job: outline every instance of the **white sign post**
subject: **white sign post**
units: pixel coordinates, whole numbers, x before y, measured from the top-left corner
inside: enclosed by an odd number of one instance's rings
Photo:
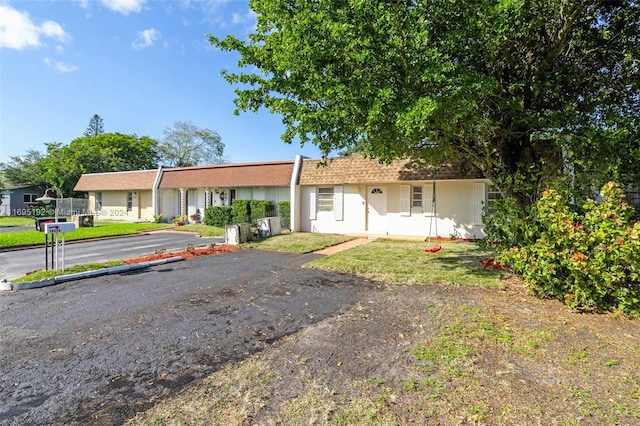
[[[64,272],[65,266],[65,234],[68,232],[74,232],[76,228],[75,223],[71,222],[54,222],[45,224],[45,234],[47,235],[52,234],[52,238],[53,252],[56,274],[60,268],[62,272]],[[55,246],[53,244],[55,234]],[[60,234],[62,234],[60,239]]]

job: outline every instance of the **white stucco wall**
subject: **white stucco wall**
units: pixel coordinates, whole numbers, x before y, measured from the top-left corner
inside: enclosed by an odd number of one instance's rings
[[[300,188],[300,214],[298,218],[300,226],[300,231],[307,232],[332,233],[344,234],[365,232],[365,218],[366,204],[364,200],[366,188],[365,186],[348,186],[342,186],[343,200],[343,215],[342,220],[335,220],[335,211],[317,212],[315,215],[315,219],[311,219],[310,205],[309,200],[313,191],[315,191],[315,187],[304,186]]]
[[[482,224],[474,223],[474,210],[477,199],[474,203],[474,183],[486,181],[438,181],[436,185],[436,211],[434,220],[430,212],[425,213],[423,209],[412,209],[409,215],[401,214],[401,184],[385,184],[379,185],[386,195],[386,219],[381,217],[382,225],[386,227],[386,231],[370,231],[368,220],[368,192],[377,185],[343,185],[343,220],[336,220],[334,212],[316,212],[314,219],[310,207],[312,194],[316,189],[310,186],[300,187],[299,214],[300,231],[309,232],[348,234],[353,233],[424,237],[428,237],[431,220],[431,236],[446,238],[454,237],[468,239],[480,238],[484,236]],[[413,185],[425,185],[432,189],[432,182],[420,182]]]
[[[164,189],[160,191],[160,214],[162,214],[163,220],[168,220],[173,218],[179,215],[179,190],[175,189]]]
[[[149,201],[148,205],[140,205],[140,200],[139,191],[98,191],[102,193],[102,206],[100,211],[96,212],[97,220],[115,220],[130,221],[140,219],[140,214],[143,210],[146,213],[151,207],[151,191],[144,191],[149,193],[142,198]],[[132,206],[131,211],[127,212],[127,196],[128,192],[134,193],[132,199]],[[90,207],[95,208],[96,192],[89,192]]]

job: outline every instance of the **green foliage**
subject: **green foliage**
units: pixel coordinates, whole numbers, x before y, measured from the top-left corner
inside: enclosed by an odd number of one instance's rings
[[[102,133],[95,136],[87,136],[75,139],[65,146],[59,143],[52,143],[46,144],[47,150],[46,155],[30,149],[25,157],[11,157],[9,163],[3,167],[8,180],[14,183],[32,184],[38,186],[43,192],[47,188],[53,186],[60,188],[64,196],[70,196],[78,180],[83,173],[96,173],[148,169],[157,168],[157,142],[146,136],[127,135],[118,133]]]
[[[250,200],[250,213],[251,223],[253,226],[257,225],[257,220],[261,218],[270,217],[275,215],[275,206],[272,200]]]
[[[281,224],[283,228],[290,228],[290,201],[281,201],[278,203],[278,207],[279,215],[281,219]]]
[[[493,212],[490,216],[486,211],[483,215],[483,222],[486,237],[478,242],[484,248],[493,247],[499,252],[515,247],[529,236],[531,232],[530,228],[532,224],[529,220],[529,214],[536,207],[530,206],[526,208],[519,207],[514,198],[509,197],[495,200],[492,207]]]
[[[232,223],[249,223],[251,218],[250,211],[250,199],[234,199],[232,205]]]
[[[4,177],[7,183],[18,184],[26,184],[35,185],[43,193],[49,186],[45,175],[47,168],[46,157],[37,150],[29,149],[24,156],[11,156],[7,164],[2,164],[3,172]]]
[[[54,217],[55,215],[55,207],[52,205],[35,205],[29,209],[32,217]]]
[[[100,134],[104,133],[103,119],[97,114],[94,114],[91,118],[88,126],[84,133],[84,136],[96,136]]]
[[[601,192],[602,201],[588,200],[579,212],[571,211],[567,202],[557,191],[547,190],[536,204],[529,219],[530,225],[526,226],[523,240],[518,247],[513,247],[501,254],[500,261],[509,265],[526,280],[536,294],[546,297],[553,297],[565,301],[570,307],[606,310],[617,309],[626,314],[640,315],[640,222],[632,223],[633,208],[625,201],[624,193],[616,183],[610,182],[603,186]]]
[[[234,199],[232,206],[232,223],[249,223],[254,226],[256,225],[258,219],[275,215],[275,206],[272,200],[268,200]]]
[[[205,209],[204,224],[209,226],[224,227],[227,225],[232,223],[232,207],[228,206],[212,206]]]
[[[620,177],[625,182],[640,181],[637,163],[640,152],[637,142],[640,117],[640,69],[636,60],[640,55],[640,8],[635,1],[582,2],[549,0],[529,1],[478,0],[405,2],[371,1],[295,1],[266,0],[249,2],[258,19],[254,32],[246,37],[209,38],[214,47],[239,54],[238,71],[222,71],[227,81],[236,86],[236,112],[265,109],[283,116],[285,142],[315,143],[326,156],[333,151],[356,151],[385,161],[411,155],[431,161],[456,158],[478,166],[506,195],[513,196],[520,207],[535,202],[551,177],[565,172],[559,153],[564,152],[589,160],[574,170],[582,176],[574,181],[586,189],[596,177],[594,171],[603,170],[600,182]],[[506,184],[512,176],[518,176],[511,187]]]
[[[202,129],[190,122],[177,121],[172,129],[167,127],[164,131],[164,138],[159,146],[160,155],[165,165],[181,167],[194,166],[202,164],[219,164],[224,162],[224,146],[218,133],[209,129]]]

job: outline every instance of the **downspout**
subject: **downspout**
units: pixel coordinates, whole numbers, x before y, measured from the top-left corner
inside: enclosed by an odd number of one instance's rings
[[[290,183],[290,229],[292,232],[296,232],[300,230],[300,214],[301,208],[300,201],[300,189],[299,182],[303,159],[308,158],[300,155],[296,155]]]
[[[159,202],[160,204],[159,195],[159,187],[163,171],[162,164],[158,168],[157,174],[152,188],[152,197],[153,211],[153,215],[157,217],[160,214],[159,209]]]

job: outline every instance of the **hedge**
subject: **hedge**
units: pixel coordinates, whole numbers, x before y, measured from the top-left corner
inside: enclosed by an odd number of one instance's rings
[[[228,206],[212,206],[205,209],[205,214],[204,221],[205,225],[211,226],[224,227],[227,225],[232,223],[232,207]]]
[[[290,201],[282,201],[278,203],[278,205],[279,215],[281,219],[281,224],[283,228],[290,228]]]
[[[232,223],[245,223],[250,222],[250,200],[246,199],[234,199],[231,207],[232,211]]]

